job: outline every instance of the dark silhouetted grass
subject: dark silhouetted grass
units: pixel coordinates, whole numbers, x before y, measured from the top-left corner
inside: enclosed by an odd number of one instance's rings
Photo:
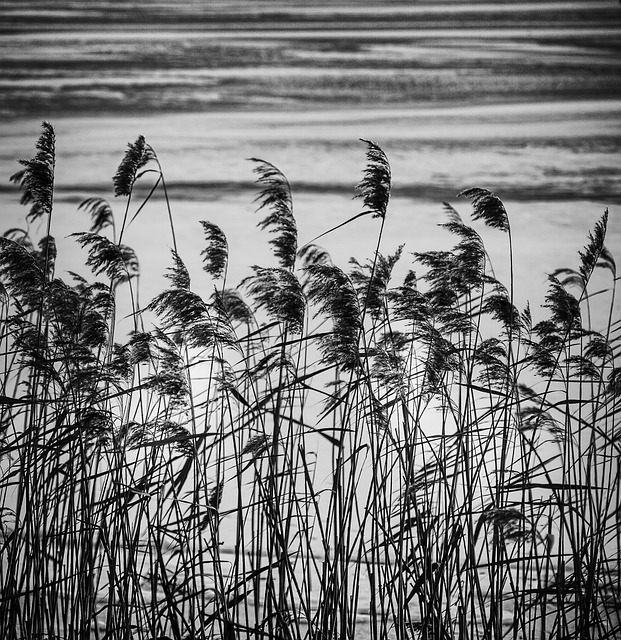
[[[506,234],[509,262],[513,262],[510,218],[499,197],[481,187],[463,191],[481,231],[469,226],[454,207],[445,203],[445,228],[456,241],[453,250],[414,253],[416,267],[395,283],[391,275],[406,253],[381,253],[382,230],[390,221],[391,168],[381,148],[366,140],[366,163],[359,189],[363,215],[378,218],[377,252],[367,260],[339,268],[319,245],[298,243],[290,184],[277,167],[255,158],[261,230],[269,232],[276,266],[257,266],[237,289],[227,285],[228,247],[224,230],[205,220],[202,265],[214,282],[211,292],[196,291],[175,239],[174,221],[157,155],[143,137],[130,144],[114,178],[114,193],[127,202],[122,220],[116,221],[107,201],[93,197],[79,206],[93,218],[90,232],[74,234],[96,279],[56,274],[53,231],[54,131],[46,122],[34,156],[13,179],[21,186],[28,222],[43,221],[46,235],[34,239],[29,228],[8,230],[0,240],[0,355],[2,362],[0,465],[0,635],[7,639],[267,638],[298,639],[500,639],[615,638],[621,635],[620,483],[621,457],[619,322],[615,315],[616,264],[605,246],[607,213],[595,225],[574,269],[561,269],[551,276],[542,321],[515,307],[513,274],[507,283],[497,281],[480,233]],[[173,248],[166,288],[142,309],[137,294],[141,273],[135,252],[124,243],[128,224],[161,188],[169,209]],[[128,336],[116,333],[118,307],[130,301],[135,328]],[[152,174],[154,186],[141,202],[133,194],[144,173]]]

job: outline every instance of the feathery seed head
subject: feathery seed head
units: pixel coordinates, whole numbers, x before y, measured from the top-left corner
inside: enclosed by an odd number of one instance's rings
[[[482,219],[488,226],[507,232],[510,227],[507,212],[503,203],[494,193],[484,188],[474,187],[461,191],[457,197],[467,197],[471,202],[473,206],[473,214],[472,216],[474,220]]]
[[[294,273],[283,267],[279,268],[265,268],[253,266],[254,275],[246,278],[242,284],[246,287],[255,300],[258,308],[264,308],[272,319],[285,324],[288,329],[294,333],[301,333],[302,329],[306,302],[300,283]]]
[[[51,215],[53,202],[55,159],[55,133],[51,124],[45,121],[42,125],[43,131],[36,145],[37,152],[34,158],[30,160],[19,160],[25,168],[9,177],[11,181],[19,185],[22,192],[20,203],[26,205],[30,204],[31,208],[25,219],[32,223],[44,215]]]
[[[129,143],[128,148],[113,178],[114,190],[115,196],[130,196],[135,182],[139,176],[138,171],[146,165],[149,161],[155,157],[152,149],[146,142],[144,136],[140,135],[135,143]]]
[[[83,210],[90,214],[92,223],[90,230],[93,233],[99,233],[107,226],[114,226],[114,218],[112,209],[108,201],[103,198],[97,197],[94,197],[83,200],[78,206],[78,210]]]
[[[356,188],[359,192],[355,197],[362,198],[366,213],[371,213],[373,217],[385,218],[391,190],[391,171],[389,162],[384,152],[376,143],[369,140],[360,139],[367,145],[366,157],[367,165],[363,173],[363,178]]]
[[[333,331],[322,338],[320,344],[326,361],[336,364],[346,370],[351,370],[356,367],[359,359],[358,342],[362,324],[360,305],[355,288],[350,278],[339,268],[333,265],[323,264],[309,265],[305,270],[309,277],[307,288],[307,293],[309,301],[319,306],[316,316],[322,313],[326,314],[331,320],[333,324]]]
[[[269,162],[256,158],[249,159],[257,164],[253,170],[258,176],[256,183],[262,187],[254,202],[258,203],[257,212],[267,207],[269,214],[257,224],[262,229],[268,229],[276,236],[268,242],[274,247],[274,254],[279,259],[281,267],[291,270],[294,268],[297,250],[297,227],[293,212],[292,200],[290,184],[282,172]]]
[[[228,259],[228,243],[225,235],[217,225],[207,221],[201,221],[207,241],[207,247],[200,253],[203,257],[203,270],[214,278],[218,279],[222,277],[226,271]]]

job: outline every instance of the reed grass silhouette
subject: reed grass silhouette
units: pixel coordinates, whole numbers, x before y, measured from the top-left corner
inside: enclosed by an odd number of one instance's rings
[[[291,187],[282,172],[267,161],[253,159],[258,189],[259,229],[268,231],[277,266],[259,267],[238,287],[227,287],[228,246],[224,230],[204,220],[203,268],[213,280],[213,292],[196,291],[175,239],[174,218],[158,156],[142,136],[129,145],[113,181],[115,195],[126,200],[122,219],[117,225],[111,205],[99,197],[86,200],[78,207],[91,217],[91,230],[75,235],[96,281],[70,273],[66,282],[55,273],[56,248],[53,238],[54,129],[46,122],[35,154],[12,179],[21,187],[27,222],[44,221],[45,236],[33,238],[30,227],[8,230],[0,240],[0,356],[2,360],[0,467],[0,632],[5,639],[253,638],[320,639],[616,638],[621,634],[620,374],[615,262],[605,245],[607,212],[595,225],[575,267],[551,274],[543,321],[515,307],[513,269],[508,284],[497,281],[482,235],[505,232],[510,263],[513,251],[509,215],[500,198],[482,187],[465,190],[478,231],[446,202],[444,227],[455,239],[454,249],[413,254],[417,269],[394,284],[393,269],[403,258],[402,246],[389,256],[381,253],[382,231],[390,221],[391,172],[387,157],[377,144],[365,140],[367,162],[358,191],[365,214],[378,219],[377,250],[369,260],[341,269],[319,245],[298,243]],[[129,222],[143,210],[158,189],[167,201],[173,248],[167,288],[142,308],[137,293],[141,274],[136,253],[122,242]],[[130,302],[135,325],[130,335],[116,335],[117,310],[123,300]],[[140,202],[135,188],[146,172],[155,175],[154,186]]]

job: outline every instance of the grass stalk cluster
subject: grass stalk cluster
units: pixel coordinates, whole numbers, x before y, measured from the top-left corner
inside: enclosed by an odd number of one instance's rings
[[[390,223],[391,169],[382,148],[366,140],[366,164],[358,190],[362,213],[378,220],[377,250],[369,260],[338,267],[318,244],[299,245],[291,187],[279,168],[255,158],[261,231],[269,231],[274,263],[258,267],[237,287],[228,287],[228,243],[223,229],[205,220],[202,266],[214,283],[210,292],[196,291],[178,245],[164,176],[155,151],[142,136],[129,145],[113,181],[114,192],[126,205],[119,225],[107,200],[91,197],[79,206],[92,217],[91,230],[74,235],[94,276],[57,275],[53,217],[55,136],[46,122],[34,157],[13,177],[28,208],[26,229],[9,229],[0,240],[0,636],[8,640],[235,639],[347,640],[620,638],[621,634],[621,405],[619,322],[615,315],[616,264],[605,245],[607,212],[595,225],[575,269],[560,269],[551,276],[540,320],[515,304],[512,267],[507,284],[497,280],[481,234],[505,234],[510,264],[513,252],[510,220],[502,200],[484,188],[464,190],[479,232],[447,203],[443,225],[456,241],[452,250],[414,253],[415,266],[395,283],[392,272],[405,261],[402,246],[390,255],[380,250],[384,225]],[[170,216],[172,250],[167,287],[144,307],[139,304],[139,258],[125,242],[129,223],[161,193]],[[119,308],[130,304],[134,330],[119,336]],[[155,179],[144,197],[136,187],[147,173]],[[46,235],[33,238],[35,220]]]

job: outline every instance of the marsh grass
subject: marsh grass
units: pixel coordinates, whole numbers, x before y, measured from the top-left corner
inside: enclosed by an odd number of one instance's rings
[[[228,246],[224,231],[204,220],[203,268],[214,282],[211,291],[196,291],[175,240],[174,221],[158,156],[142,136],[129,145],[113,181],[114,193],[126,204],[120,222],[105,199],[91,197],[79,207],[91,216],[91,231],[75,234],[96,280],[56,274],[53,229],[54,131],[46,122],[34,156],[12,179],[21,187],[27,222],[42,221],[46,235],[34,239],[29,228],[8,230],[0,240],[2,407],[0,475],[0,632],[3,638],[226,638],[445,638],[615,638],[621,633],[620,480],[621,459],[619,325],[615,313],[616,264],[605,246],[607,213],[596,224],[574,268],[552,274],[540,321],[515,306],[512,270],[507,284],[497,280],[481,234],[505,234],[510,264],[513,254],[510,219],[500,198],[482,188],[463,191],[478,232],[449,203],[444,205],[445,228],[455,239],[454,249],[413,254],[416,267],[395,284],[391,274],[405,260],[402,246],[391,254],[381,253],[383,224],[390,224],[390,167],[384,152],[369,140],[359,194],[363,215],[378,218],[377,252],[368,260],[340,268],[318,244],[298,245],[291,189],[284,175],[267,161],[252,159],[257,177],[259,227],[268,233],[275,263],[252,268],[252,274],[237,288],[227,286]],[[141,275],[137,255],[124,243],[128,225],[161,189],[169,210],[172,246],[167,288],[142,308],[138,294]],[[130,305],[134,326],[130,335],[117,335],[118,309]],[[133,195],[147,173],[153,184],[142,201]]]

